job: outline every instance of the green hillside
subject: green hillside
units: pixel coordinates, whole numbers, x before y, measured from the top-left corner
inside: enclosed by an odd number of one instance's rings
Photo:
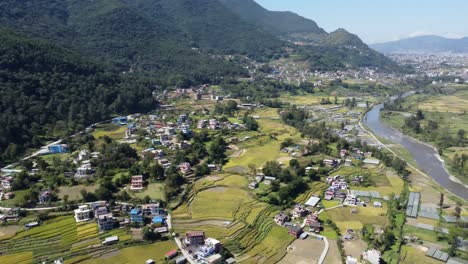
[[[244,20],[265,30],[270,33],[279,35],[293,33],[303,33],[326,34],[326,32],[322,29],[313,21],[300,16],[291,12],[268,11],[253,0],[220,0],[221,2]]]
[[[151,98],[152,91],[148,87],[148,83],[135,81],[130,78],[125,78],[91,62],[83,59],[77,54],[46,42],[26,38],[5,30],[0,30],[0,96],[0,152],[1,156],[0,163],[13,159],[26,148],[39,146],[44,137],[51,136],[59,136],[90,123],[107,119],[114,113],[128,113],[138,111],[147,111],[153,108],[155,103]]]

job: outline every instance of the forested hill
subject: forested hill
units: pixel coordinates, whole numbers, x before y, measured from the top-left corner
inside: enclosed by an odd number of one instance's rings
[[[299,42],[305,44],[303,47],[297,47],[298,52],[304,59],[309,60],[312,70],[337,70],[349,68],[369,67],[376,68],[382,71],[401,71],[405,70],[387,57],[371,49],[357,36],[341,29],[328,33],[321,28],[312,20],[300,16],[291,12],[280,12],[267,10],[258,4],[253,0],[219,0],[226,6],[246,21],[255,25],[264,30],[276,35],[282,39],[292,42]]]
[[[140,111],[146,111],[153,108],[155,103],[152,99],[152,91],[148,88],[150,84],[124,78],[82,58],[70,51],[45,42],[29,39],[8,31],[0,29],[0,160],[0,164],[12,160],[27,147],[38,147],[45,136],[61,136],[93,122],[104,120],[110,117],[112,113],[126,113]]]
[[[277,51],[286,44],[271,34],[260,29],[254,25],[244,21],[217,0],[136,0],[126,0],[124,1],[140,12],[155,20],[157,24],[164,25],[168,28],[172,27],[187,35],[192,46],[218,51],[225,53],[240,53],[247,54],[255,58],[262,57],[263,55]]]
[[[246,21],[263,29],[273,34],[279,35],[293,33],[303,33],[326,34],[326,32],[313,21],[291,12],[271,11],[267,10],[253,0],[220,0],[223,4],[231,9],[235,13]]]
[[[121,0],[27,0],[23,1],[3,0],[0,4],[0,25],[8,27],[27,35],[49,40],[87,56],[105,59],[114,65],[120,66],[121,70],[146,71],[157,77],[171,79],[182,76],[192,79],[243,74],[243,70],[239,67],[223,60],[214,58],[192,49],[192,47],[211,48],[213,52],[222,54],[228,51],[250,54],[254,56],[262,56],[268,53],[273,53],[283,45],[281,41],[241,21],[230,11],[215,0],[192,1],[186,0],[125,1]],[[201,6],[199,2],[207,2]],[[159,13],[151,12],[159,9]]]

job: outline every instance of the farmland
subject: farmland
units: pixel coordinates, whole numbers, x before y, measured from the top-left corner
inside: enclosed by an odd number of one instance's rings
[[[90,256],[97,256],[105,253],[114,248],[110,247],[105,249],[100,246],[101,240],[105,237],[113,235],[118,235],[122,243],[131,238],[125,231],[121,229],[112,231],[108,233],[99,235],[96,223],[82,224],[76,224],[73,216],[60,216],[46,221],[39,226],[28,230],[19,232],[8,240],[0,241],[0,251],[8,254],[0,257],[0,263],[25,263],[53,260],[63,256],[64,260],[78,257],[82,258],[86,258]],[[120,245],[115,245],[116,249]]]
[[[220,174],[208,179],[203,179],[196,182],[188,201],[190,201],[173,211],[174,223],[177,232],[183,232],[191,230],[198,230],[205,231],[207,235],[220,239],[231,252],[238,255],[240,259],[246,258],[245,263],[269,263],[277,261],[283,257],[286,252],[286,247],[292,240],[285,229],[275,225],[272,219],[276,211],[272,206],[254,200],[246,187],[248,182],[243,175]]]

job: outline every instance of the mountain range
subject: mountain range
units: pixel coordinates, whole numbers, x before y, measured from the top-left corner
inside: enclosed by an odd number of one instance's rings
[[[428,35],[426,36],[421,36],[394,41],[390,42],[382,43],[371,45],[372,48],[380,52],[387,53],[448,53],[446,52],[455,53],[468,53],[468,37],[457,39],[453,39],[432,35]]]
[[[113,115],[147,111],[155,106],[151,95],[152,91],[174,85],[182,87],[205,83],[220,83],[224,78],[246,77],[248,73],[231,55],[243,55],[257,61],[265,62],[293,54],[297,58],[308,61],[312,70],[333,70],[363,67],[372,67],[388,71],[401,70],[396,63],[371,49],[356,36],[344,30],[327,33],[313,21],[290,12],[271,12],[251,0],[7,0],[1,0],[0,5],[0,106],[0,165],[6,161],[12,161],[28,148],[37,147],[45,140],[60,137],[78,130],[93,122],[108,119]]]

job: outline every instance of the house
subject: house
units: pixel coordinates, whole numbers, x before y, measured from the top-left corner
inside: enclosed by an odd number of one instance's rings
[[[138,209],[139,208],[135,208],[130,211],[130,219],[133,224],[133,222],[138,223],[143,223],[143,214],[142,210]]]
[[[313,196],[309,198],[308,201],[306,201],[305,205],[307,206],[314,207],[320,202],[320,198],[316,196]]]
[[[324,159],[323,162],[323,164],[327,166],[331,166],[334,167],[338,165],[338,161],[336,160],[328,159]]]
[[[164,215],[167,213],[164,211],[165,210],[161,208],[159,203],[154,203],[150,204],[147,204],[142,206],[143,214],[146,216],[153,216]]]
[[[155,260],[149,259],[145,261],[145,264],[154,264],[157,262],[153,261]]]
[[[112,123],[122,125],[126,125],[128,121],[127,117],[121,116],[119,117],[117,117],[112,119]]]
[[[200,231],[191,231],[186,233],[186,237],[185,241],[187,245],[188,244],[192,246],[195,245],[203,245],[205,241],[205,233]]]
[[[12,199],[15,195],[13,192],[8,192],[8,193],[3,194],[3,198],[1,199],[8,200]]]
[[[376,201],[373,203],[374,207],[381,208],[382,208],[382,203],[378,201]]]
[[[310,228],[310,231],[317,233],[319,233],[320,232],[322,228],[321,223],[317,220],[313,220],[309,223],[308,224]]]
[[[39,222],[33,222],[25,224],[25,228],[28,229],[39,226]]]
[[[349,241],[354,239],[354,236],[351,234],[348,233],[344,235],[343,238],[345,241]]]
[[[47,190],[43,191],[42,190],[39,194],[38,198],[39,202],[39,204],[45,204],[49,202],[50,202],[52,196],[52,192]]]
[[[283,224],[289,220],[289,216],[283,212],[281,212],[275,216],[274,219],[275,223],[282,226]]]
[[[97,217],[97,221],[98,225],[100,231],[112,230],[114,228],[115,224],[115,220],[111,213],[106,213],[108,214],[102,214]]]
[[[253,189],[251,190],[258,188],[258,182],[254,181],[256,182],[251,182],[248,187],[250,188],[248,189]]]
[[[77,160],[79,161],[88,160],[90,158],[90,154],[89,150],[85,149],[82,149],[78,154]]]
[[[189,174],[187,173],[191,172],[192,168],[190,163],[186,162],[183,163],[179,165],[180,169],[180,170],[182,174]]]
[[[212,238],[207,238],[204,242],[204,244],[200,247],[196,253],[197,257],[201,259],[206,258],[214,254],[219,253],[222,247],[222,245],[220,241]]]
[[[118,243],[119,239],[118,236],[111,236],[113,237],[109,237],[105,238],[105,239],[102,243],[102,245],[110,245]]]
[[[81,164],[77,169],[77,171],[75,175],[75,178],[86,178],[92,175],[94,172],[90,163],[83,163],[85,164]]]
[[[68,150],[69,149],[67,145],[65,144],[58,144],[56,145],[52,145],[48,146],[48,150],[50,154],[55,154],[66,153]]]
[[[90,216],[91,210],[88,205],[82,205],[78,207],[80,208],[74,210],[75,217],[74,215],[75,220],[77,223],[80,222],[88,221],[92,218]]]
[[[357,259],[352,257],[353,256],[347,256],[346,260],[346,264],[358,264],[358,260]]]
[[[94,208],[94,216],[96,219],[101,215],[107,214],[108,212],[108,210],[106,206],[98,206]]]
[[[373,249],[371,250],[367,250],[367,251],[363,253],[363,259],[368,261],[369,263],[374,264],[378,264],[380,263],[381,253],[377,250]]]
[[[177,256],[178,252],[177,249],[174,249],[170,251],[165,254],[165,258],[168,259],[172,259]]]
[[[293,218],[298,218],[306,216],[308,212],[309,211],[304,208],[304,207],[300,205],[296,205],[293,210],[292,212]]]
[[[219,254],[215,254],[213,255],[212,255],[206,258],[206,262],[209,264],[218,264],[222,262],[222,256]]]
[[[226,264],[235,264],[236,262],[237,261],[233,258],[230,258],[225,260]]]
[[[185,256],[181,256],[177,258],[176,257],[175,262],[177,264],[184,264],[186,263],[186,259]]]
[[[135,175],[137,176],[132,176],[130,190],[135,191],[139,191],[143,190],[143,176],[141,175]]]
[[[293,226],[289,228],[288,233],[296,238],[297,238],[301,235],[303,231],[302,227],[298,226]]]
[[[378,165],[380,164],[380,160],[377,159],[367,158],[363,160],[364,165],[365,164],[372,165]]]
[[[13,181],[13,177],[12,177],[8,176],[10,177],[6,177],[2,179],[1,184],[2,188],[5,190],[7,190],[11,188],[11,182]]]
[[[154,216],[152,220],[152,224],[156,226],[160,226],[159,227],[163,225],[164,221],[164,218],[161,216]]]

